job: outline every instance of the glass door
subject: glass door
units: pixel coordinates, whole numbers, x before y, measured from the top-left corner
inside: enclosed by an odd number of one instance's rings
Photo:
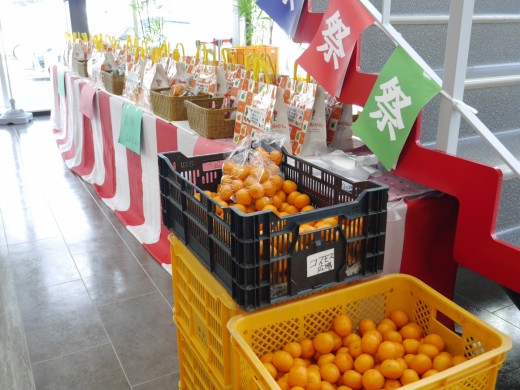
[[[16,102],[16,107],[29,112],[38,112],[50,110],[52,102],[52,92],[49,68],[60,60],[64,45],[64,34],[66,30],[66,18],[63,0],[0,0],[0,18],[6,57],[0,72],[4,72],[4,77],[0,77],[2,84],[10,80],[12,95]]]

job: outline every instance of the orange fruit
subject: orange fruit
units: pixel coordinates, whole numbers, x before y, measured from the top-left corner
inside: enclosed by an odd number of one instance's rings
[[[395,359],[386,359],[381,363],[380,368],[382,374],[387,378],[393,379],[397,379],[400,378],[404,370],[404,367]]]
[[[317,369],[309,369],[308,367],[308,373],[307,384],[305,388],[307,390],[320,390],[321,388],[321,377],[320,373],[319,368]]]
[[[323,354],[328,353],[332,351],[334,347],[334,337],[329,333],[325,332],[321,332],[316,335],[313,340],[313,344],[315,351],[319,352]]]
[[[279,211],[282,212],[287,212],[285,211],[286,209],[286,208],[290,205],[286,202],[282,202],[281,206],[279,207]]]
[[[373,334],[366,333],[362,336],[361,341],[361,348],[362,352],[367,353],[373,355],[378,351],[378,348],[381,342],[381,341],[377,335]]]
[[[322,380],[320,390],[336,390],[336,387],[327,381]]]
[[[293,357],[287,352],[282,350],[278,350],[273,353],[273,355],[271,363],[275,366],[278,371],[283,373],[288,372],[293,365],[294,361]]]
[[[349,354],[355,359],[362,354],[361,345],[361,339],[357,340],[355,340],[351,342],[348,346],[349,350]]]
[[[407,367],[409,363],[415,356],[415,354],[408,354],[404,355],[403,359],[407,365]]]
[[[382,373],[375,369],[369,369],[363,373],[362,378],[362,383],[365,390],[378,390],[382,389],[383,385],[384,385],[385,379]]]
[[[296,197],[297,197],[302,194],[298,191],[294,191],[289,194],[288,195],[286,200],[290,205],[294,205],[294,201]]]
[[[418,349],[421,344],[419,340],[415,339],[404,339],[402,342],[406,354],[417,354]]]
[[[237,166],[238,165],[234,162],[230,160],[226,161],[225,161],[222,167],[222,172],[225,174],[231,174],[231,173]]]
[[[226,174],[221,177],[221,184],[230,184],[232,183],[234,179],[231,175],[227,174]]]
[[[228,201],[235,192],[230,184],[224,184],[219,187],[218,195],[222,200],[227,201]]]
[[[347,347],[348,347],[351,342],[356,341],[360,341],[361,339],[361,338],[358,334],[354,333],[352,333],[347,336],[343,338],[343,345]]]
[[[409,322],[409,318],[407,314],[402,310],[394,310],[389,314],[388,318],[394,322],[398,329],[402,328],[404,326]]]
[[[279,196],[275,195],[271,198],[271,204],[277,208],[277,209],[281,209],[280,208],[283,202]]]
[[[389,341],[383,341],[379,346],[376,355],[380,362],[388,359],[392,359],[397,357],[397,348],[393,342]]]
[[[453,366],[453,358],[450,353],[444,352],[442,352],[434,358],[432,366],[435,370],[439,371],[443,371]]]
[[[295,196],[293,203],[296,208],[301,209],[304,207],[308,205],[310,205],[311,201],[309,196],[305,194],[301,194],[296,197]]]
[[[254,203],[256,210],[259,211],[263,210],[265,207],[271,204],[271,199],[265,196],[264,196],[255,200]]]
[[[434,333],[430,333],[424,337],[423,343],[428,344],[432,344],[436,346],[439,350],[439,352],[440,352],[444,351],[446,344],[442,337],[439,335]]]
[[[383,340],[388,341],[393,341],[401,343],[403,339],[401,335],[398,331],[394,330],[387,330],[387,331],[383,333]]]
[[[400,377],[400,381],[402,385],[402,386],[419,381],[420,379],[418,373],[412,369],[405,369],[403,372],[402,376]]]
[[[250,196],[249,191],[246,189],[240,189],[235,195],[235,197],[236,203],[241,204],[245,206],[247,206],[251,204],[252,200]]]
[[[247,205],[246,208],[246,213],[253,213],[257,211],[255,207],[252,205]]]
[[[279,167],[280,166],[278,166],[272,162],[267,162],[265,166],[266,170],[268,171],[271,176],[276,175],[280,175],[281,171]]]
[[[275,379],[278,373],[277,369],[276,369],[272,363],[268,362],[262,362],[263,366],[266,368],[270,375]]]
[[[421,379],[424,378],[426,378],[437,373],[438,373],[438,371],[432,368],[432,369],[427,370],[426,372],[422,374]]]
[[[408,365],[406,361],[402,358],[396,358],[396,361],[402,366],[403,370],[409,367],[408,366]]]
[[[320,373],[321,379],[328,382],[332,384],[337,382],[341,374],[338,367],[335,364],[331,363],[326,363],[321,366],[320,367]]]
[[[241,180],[245,180],[248,176],[250,173],[250,168],[246,165],[240,165],[238,166],[237,166],[232,170],[231,175],[233,178]]]
[[[288,377],[282,377],[276,381],[281,390],[290,390],[290,386],[288,382]]]
[[[454,355],[452,360],[453,366],[455,366],[462,363],[466,362],[468,359],[465,357],[461,355],[456,355],[455,357]]]
[[[274,185],[277,191],[281,191],[283,187],[283,185],[284,179],[278,174],[272,174],[272,175],[270,179],[271,181]]]
[[[272,150],[269,155],[271,160],[277,165],[279,165],[282,163],[283,159],[283,157],[282,152],[277,150]]]
[[[396,330],[397,327],[396,326],[394,322],[387,318],[385,318],[381,320],[377,326],[376,329],[383,334],[388,331],[392,330]]]
[[[216,203],[220,205],[220,207],[217,206],[216,209],[217,214],[221,215],[223,212],[222,208],[224,208],[228,207],[228,206],[227,202],[218,197],[216,197],[212,199],[214,199]]]
[[[337,351],[342,345],[342,338],[333,330],[327,332],[332,335],[334,339],[334,344],[333,351]]]
[[[359,333],[362,337],[367,330],[376,330],[376,325],[374,321],[370,318],[364,318],[360,320],[358,324],[359,329]]]
[[[424,344],[424,343],[419,346],[418,351],[419,354],[425,354],[431,358],[433,360],[440,352],[436,345],[430,344]]]
[[[352,330],[352,321],[349,316],[348,316],[344,314],[337,316],[333,321],[333,330],[339,335],[343,337],[348,335],[351,334]]]
[[[401,336],[405,339],[415,339],[419,340],[423,337],[423,333],[422,329],[417,323],[413,322],[409,322],[400,329]]]
[[[261,183],[253,183],[249,188],[249,194],[251,198],[251,199],[256,200],[264,196],[264,189]]]
[[[253,176],[248,176],[243,180],[244,188],[248,188],[252,186],[251,185],[258,183],[258,180]]]
[[[247,211],[246,206],[245,206],[241,204],[235,204],[231,207],[234,207],[241,211],[241,212],[246,213]]]
[[[270,363],[272,361],[273,353],[271,352],[265,354],[260,357],[260,361],[262,362],[266,362]]]
[[[337,353],[335,356],[333,363],[337,366],[341,373],[343,373],[348,370],[352,369],[354,367],[353,365],[354,361],[351,355],[345,352],[341,352],[343,353]]]
[[[263,181],[262,185],[264,188],[264,194],[267,196],[271,197],[275,195],[277,191],[276,192],[276,188],[274,185],[272,181],[268,180],[264,182]]]
[[[289,214],[295,214],[299,212],[297,208],[294,206],[289,204],[283,211],[287,212]]]
[[[282,203],[285,202],[286,202],[287,196],[287,194],[282,190],[278,190],[276,194],[276,196],[277,196],[281,199]]]
[[[301,357],[305,359],[309,359],[310,358],[314,355],[315,351],[314,349],[313,342],[311,339],[304,339],[300,341],[301,351],[302,349]]]
[[[301,358],[294,358],[293,366],[300,366],[307,367],[307,361]]]
[[[298,358],[301,356],[302,352],[302,348],[299,342],[288,342],[288,343],[284,345],[283,350],[287,352],[294,358]]]
[[[288,381],[289,385],[293,387],[294,390],[294,386],[300,386],[303,388],[306,386],[308,377],[308,372],[306,367],[300,366],[293,366],[289,371],[289,376]]]
[[[321,367],[324,364],[333,362],[335,358],[335,355],[332,353],[325,353],[327,354],[322,354],[317,360],[317,365]]]
[[[282,185],[282,190],[287,194],[289,194],[296,191],[297,189],[297,185],[294,181],[288,180],[284,180],[284,181]]]
[[[300,211],[302,212],[306,212],[310,211],[315,210],[315,207],[311,205],[306,205],[308,206],[304,206]]]
[[[397,379],[390,379],[388,377],[385,381],[383,388],[383,390],[394,390],[399,388],[403,386],[402,385],[401,382]]]
[[[398,358],[402,358],[405,354],[404,348],[402,344],[398,342],[393,342],[396,349],[396,357]]]
[[[231,184],[230,184],[234,192],[236,192],[243,188],[244,188],[244,184],[242,180],[238,179],[236,179],[232,181]]]
[[[363,386],[362,381],[362,374],[354,370],[347,370],[343,375],[343,384],[353,389],[358,390],[362,389]]]
[[[371,355],[366,353],[363,353],[356,358],[355,358],[354,362],[354,366],[355,370],[361,373],[363,373],[369,369],[373,368],[375,365],[374,359]]]
[[[415,355],[408,363],[409,368],[414,370],[415,371],[416,371],[419,376],[421,375],[428,370],[432,368],[432,362],[431,358],[427,355],[419,353],[420,354]]]

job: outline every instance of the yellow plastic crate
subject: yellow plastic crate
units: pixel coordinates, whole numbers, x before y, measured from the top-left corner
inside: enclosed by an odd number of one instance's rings
[[[232,388],[229,386],[221,386],[214,374],[207,369],[207,364],[203,358],[198,354],[196,349],[194,349],[189,337],[179,328],[177,331],[177,340],[179,363],[180,380],[179,385],[179,389],[188,390],[198,390],[202,389],[213,390],[225,390]]]
[[[174,319],[179,331],[185,335],[184,346],[188,341],[190,351],[183,351],[184,356],[190,356],[194,354],[193,349],[202,360],[202,365],[194,371],[194,364],[185,364],[187,373],[190,370],[190,376],[194,374],[200,378],[209,377],[222,388],[226,388],[232,383],[231,369],[232,365],[231,360],[230,334],[226,326],[229,319],[243,312],[233,300],[227,291],[181,241],[175,235],[169,234],[172,269],[172,276],[174,295]],[[184,360],[190,362],[197,360],[193,358]],[[199,375],[202,370],[206,370],[204,375]],[[179,357],[182,355],[179,346]]]
[[[333,319],[340,314],[348,314],[356,325],[363,317],[369,317],[378,322],[393,310],[402,309],[409,315],[411,321],[415,321],[428,333],[434,332],[442,335],[447,344],[447,351],[453,354],[462,354],[471,360],[404,387],[408,389],[470,389],[475,390],[494,389],[498,371],[512,345],[509,338],[452,302],[416,278],[400,274],[379,277],[353,285],[253,313],[238,316],[231,319],[228,324],[232,338],[234,379],[234,388],[261,389],[277,388],[276,383],[261,364],[258,356],[282,348],[285,343],[312,337],[319,332],[329,330]],[[439,320],[444,317],[454,321],[459,334],[451,330]]]

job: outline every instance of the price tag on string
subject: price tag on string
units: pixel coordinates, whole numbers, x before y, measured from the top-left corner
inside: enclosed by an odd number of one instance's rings
[[[118,142],[134,152],[140,155],[141,143],[142,121],[143,111],[133,105],[125,104],[122,111],[120,134],[119,137]]]

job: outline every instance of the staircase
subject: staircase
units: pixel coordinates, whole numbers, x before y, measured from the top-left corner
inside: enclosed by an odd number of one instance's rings
[[[520,155],[520,0],[475,0],[463,101],[478,111],[478,117],[518,160]],[[498,153],[462,119],[455,151],[451,150],[449,154],[500,169],[503,178],[493,178],[499,188],[498,212],[495,217],[492,205],[488,205],[493,215],[489,234],[498,246],[503,247],[504,251],[489,252],[508,256],[509,265],[520,272],[520,177],[508,168]],[[416,0],[412,1],[393,1],[391,5],[390,23],[437,74],[442,78],[450,10],[450,0]],[[379,73],[395,47],[394,43],[375,25],[363,32],[361,52],[361,71],[369,73]],[[423,109],[420,143],[430,150],[442,150],[436,145],[439,111],[441,98],[440,94]],[[493,185],[481,179],[472,181],[474,196],[478,198],[483,186]],[[509,292],[519,307],[520,281],[513,287],[509,284]],[[381,13],[383,0],[369,0]],[[494,262],[498,268],[502,259],[488,258],[479,261]],[[464,263],[470,268],[474,268],[470,263]],[[494,280],[493,275],[483,273]],[[491,190],[490,198],[494,197]],[[481,212],[476,208],[475,213]]]

